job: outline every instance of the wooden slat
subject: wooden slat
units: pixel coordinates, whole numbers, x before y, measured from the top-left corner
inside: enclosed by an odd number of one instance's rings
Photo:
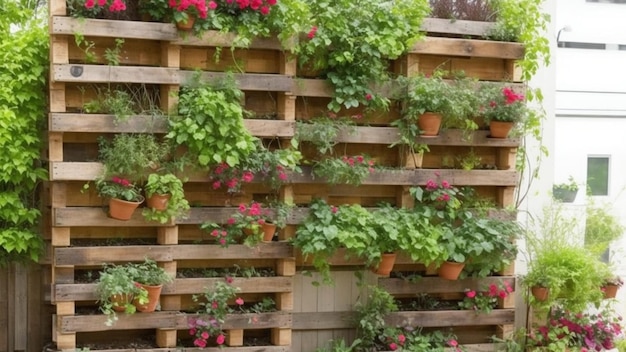
[[[468,21],[466,20],[454,20],[435,18],[423,18],[421,29],[428,33],[437,33],[470,36],[486,36],[495,26],[495,22]]]
[[[172,255],[175,260],[200,260],[209,258],[217,260],[224,259],[240,259],[244,258],[257,259],[276,259],[294,257],[292,244],[285,242],[273,242],[271,243],[260,243],[254,247],[250,247],[243,245],[231,245],[227,248],[223,248],[218,245],[180,245],[172,247]]]
[[[471,57],[482,57],[508,59],[522,59],[524,56],[524,48],[523,44],[518,43],[490,41],[470,39],[447,38],[437,37],[426,37],[424,40],[417,43],[409,50],[409,53],[436,55]]]
[[[188,328],[188,319],[194,316],[176,312],[162,312],[146,314],[137,313],[128,315],[123,313],[118,314],[118,319],[113,325],[109,327],[104,324],[108,318],[104,315],[68,316],[57,316],[60,332],[65,334],[76,332],[91,332],[115,330],[123,330],[157,328],[174,329],[180,330]],[[270,312],[272,313],[228,314],[222,326],[223,329],[257,329],[280,328],[289,328],[292,324],[292,317],[291,313],[285,312]]]
[[[483,314],[468,310],[458,311],[435,311],[403,312],[397,312],[389,314],[385,319],[387,325],[394,326],[409,326],[432,327],[474,326],[513,324],[515,319],[515,309],[497,309],[488,314]]]
[[[240,288],[240,293],[263,293],[288,292],[292,291],[292,277],[271,277],[249,278],[244,278],[234,277],[232,285]],[[164,287],[162,294],[191,294],[203,292],[205,287],[213,287],[219,281],[223,281],[223,278],[191,278],[187,279],[175,279],[174,284]]]
[[[355,317],[355,312],[344,311],[342,312],[303,312],[293,313],[293,323],[292,330],[315,330],[338,329],[347,329],[354,328],[354,324],[353,320]]]
[[[181,81],[181,71],[175,68],[125,66],[91,65],[71,64],[52,64],[52,80],[64,82],[97,83],[134,83],[157,84],[179,84]]]
[[[262,278],[233,278],[233,285],[240,288],[240,293],[263,293],[286,292],[291,292],[292,288],[292,281],[290,277],[264,277]],[[98,298],[96,291],[97,284],[92,283],[90,284],[56,284],[54,290],[55,298],[57,302],[84,301],[96,301]],[[194,294],[203,292],[206,287],[211,287],[218,281],[223,281],[223,278],[192,278],[188,279],[177,279],[171,284],[165,285],[162,292],[163,295],[186,294]]]
[[[519,173],[513,170],[476,170],[434,169],[420,169],[416,170],[403,170],[375,171],[364,180],[363,185],[425,185],[428,180],[437,178],[436,173],[443,180],[447,180],[451,184],[457,186],[516,186],[518,181]],[[64,180],[89,181],[95,180],[101,174],[102,164],[93,162],[51,162],[51,180],[58,181]],[[303,167],[303,174],[289,174],[289,183],[311,183],[316,184],[327,183],[321,178],[314,179],[309,168]],[[189,175],[189,182],[207,182],[209,176]]]
[[[462,292],[467,289],[472,290],[483,290],[487,286],[491,284],[497,284],[503,281],[509,282],[511,287],[515,287],[515,277],[511,276],[501,277],[490,277],[479,279],[475,278],[471,278],[452,281],[443,279],[436,277],[425,277],[419,278],[416,282],[395,278],[380,278],[377,285],[393,295],[402,294],[429,293],[451,293]]]
[[[234,36],[232,33],[222,33],[218,31],[212,30],[203,33],[202,37],[190,36],[181,37],[173,23],[163,23],[94,19],[82,19],[67,17],[53,16],[50,26],[50,30],[52,34],[74,35],[76,33],[80,33],[85,36],[120,38],[147,39],[148,40],[171,41],[173,45],[199,46],[231,47]],[[252,41],[250,48],[255,48],[273,50],[283,50],[279,41],[275,38],[257,38]]]
[[[91,227],[95,226],[102,227],[116,227],[120,228],[133,227],[163,227],[172,226],[173,223],[160,224],[160,223],[148,221],[143,217],[141,208],[134,211],[131,219],[123,221],[108,217],[106,211],[102,208],[70,207],[66,208],[56,208],[52,210],[53,218],[53,226],[62,227]]]
[[[166,133],[168,127],[166,118],[153,117],[149,115],[139,115],[129,116],[126,121],[115,123],[115,115],[100,114],[86,114],[64,113],[51,113],[49,116],[49,131],[60,132],[100,133]]]
[[[56,265],[101,265],[104,263],[120,262],[139,261],[143,261],[146,256],[156,261],[170,261],[174,260],[173,255],[174,251],[171,246],[154,246],[148,245],[146,246],[121,246],[81,247],[56,248],[54,253]]]
[[[82,19],[67,17],[53,16],[50,22],[50,30],[51,34],[57,34],[74,35],[74,33],[80,33],[86,37],[93,36],[98,37],[127,38],[172,41],[179,39],[178,31],[173,24],[147,22],[127,21],[92,19]]]

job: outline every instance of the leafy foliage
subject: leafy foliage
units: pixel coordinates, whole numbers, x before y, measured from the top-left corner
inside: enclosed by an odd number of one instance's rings
[[[48,62],[48,41],[47,28],[41,25],[42,21],[36,17],[34,11],[20,2],[3,1],[0,7],[3,18],[0,24],[0,151],[0,230],[0,267],[12,261],[38,260],[43,248],[43,243],[37,228],[41,214],[38,208],[36,193],[38,183],[47,178],[47,171],[39,164],[42,141],[41,131],[46,119],[46,82]]]
[[[181,92],[179,100],[178,115],[171,117],[169,133],[165,136],[177,145],[184,145],[188,147],[188,152],[197,163],[203,167],[225,163],[231,167],[239,165],[256,149],[255,139],[245,127],[243,122],[244,112],[240,102],[243,96],[243,92],[237,88],[234,80],[226,80],[213,85],[186,86]]]

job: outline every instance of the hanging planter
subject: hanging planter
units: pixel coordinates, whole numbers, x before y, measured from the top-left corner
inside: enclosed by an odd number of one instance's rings
[[[543,302],[547,300],[549,296],[549,288],[540,286],[532,286],[531,289],[531,293],[534,298],[538,301]]]
[[[620,286],[619,285],[611,284],[606,284],[601,288],[605,299],[611,299],[616,297],[617,293],[618,290]]]

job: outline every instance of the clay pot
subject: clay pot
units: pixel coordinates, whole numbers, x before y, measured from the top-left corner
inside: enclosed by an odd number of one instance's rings
[[[542,302],[547,300],[549,296],[549,288],[538,286],[532,286],[531,289],[531,293],[536,300]]]
[[[271,242],[273,238],[276,231],[276,225],[272,223],[265,222],[261,227],[263,234],[263,241],[266,242]]]
[[[150,197],[146,198],[146,202],[147,206],[153,209],[153,210],[162,211],[166,210],[168,205],[169,199],[171,198],[171,194],[163,194],[165,195],[155,193]]]
[[[438,270],[438,276],[445,279],[450,280],[457,280],[459,276],[465,265],[465,263],[460,263],[447,261],[442,263]]]
[[[602,290],[604,295],[604,298],[607,299],[615,298],[617,294],[619,287],[618,285],[608,284],[604,284],[606,285],[602,286]]]
[[[189,15],[186,23],[180,22],[176,22],[176,28],[182,31],[191,31],[194,25],[196,18],[195,16]]]
[[[143,201],[143,200],[136,202],[131,202],[115,198],[111,198],[109,201],[109,217],[119,220],[129,220],[132,216],[135,210]]]
[[[110,297],[110,302],[113,304],[112,309],[117,312],[125,312],[126,308],[125,309],[126,304],[130,303],[133,299],[133,295],[131,294],[116,294]]]
[[[159,301],[159,300],[163,285],[158,285],[154,286],[146,285],[142,284],[141,286],[147,291],[148,295],[148,303],[144,304],[140,304],[136,299],[132,301],[138,311],[143,312],[154,312]]]
[[[438,113],[427,112],[419,116],[417,123],[419,128],[422,132],[420,136],[428,138],[429,137],[434,137],[438,136],[438,135],[442,120],[442,115]]]
[[[389,276],[394,266],[397,254],[395,253],[386,253],[382,254],[382,256],[381,261],[378,266],[378,267],[372,270],[375,274],[385,276]]]
[[[514,123],[513,122],[491,121],[489,125],[490,131],[490,137],[493,138],[507,138],[509,133],[512,129],[514,125]]]

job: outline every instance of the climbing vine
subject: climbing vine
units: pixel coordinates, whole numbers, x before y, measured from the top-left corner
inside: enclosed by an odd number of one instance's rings
[[[0,266],[16,261],[38,260],[43,248],[43,242],[40,232],[41,212],[39,208],[38,186],[47,176],[46,168],[41,165],[42,133],[46,115],[46,82],[48,62],[48,32],[43,20],[35,15],[34,6],[25,6],[24,1],[5,1],[0,6],[4,18],[0,22],[0,151],[0,230]]]

